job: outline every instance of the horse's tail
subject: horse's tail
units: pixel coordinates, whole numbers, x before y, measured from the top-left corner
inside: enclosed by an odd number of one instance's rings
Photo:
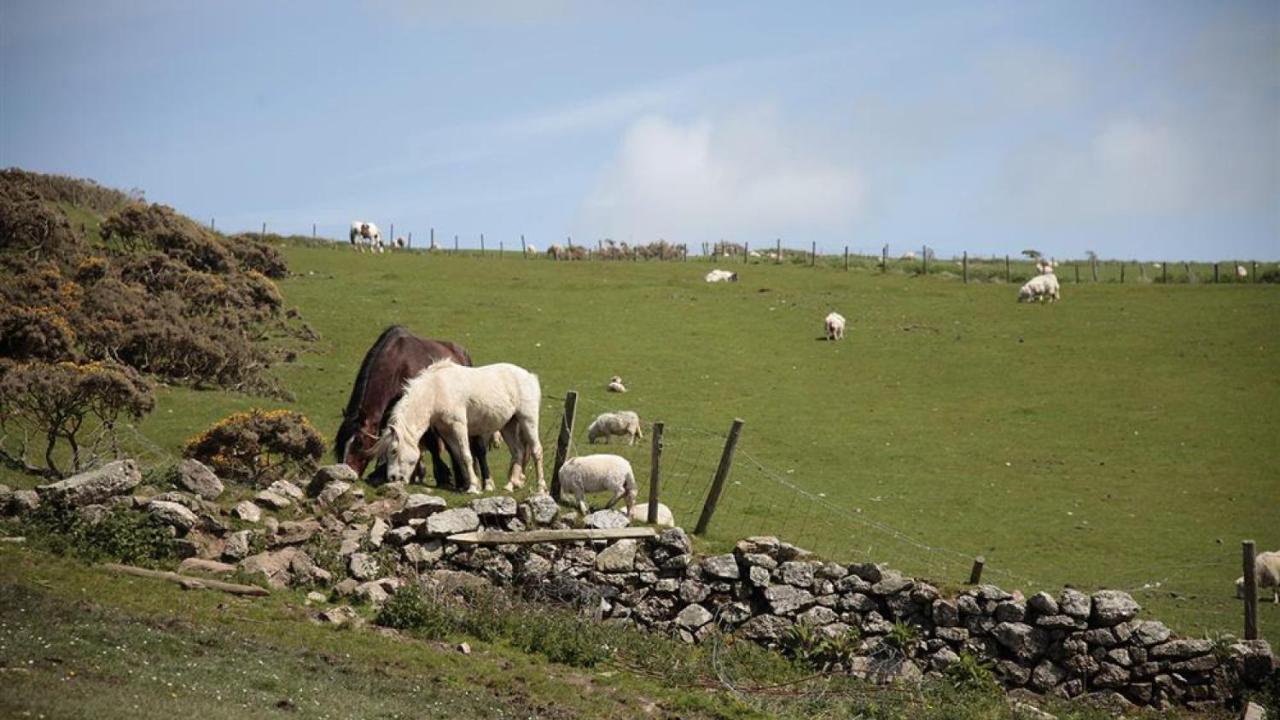
[[[409,331],[401,325],[392,325],[385,329],[365,355],[360,367],[339,428],[335,437],[334,454],[337,461],[342,463],[346,445],[359,429],[362,405],[372,367],[389,341],[401,335],[409,335]]]

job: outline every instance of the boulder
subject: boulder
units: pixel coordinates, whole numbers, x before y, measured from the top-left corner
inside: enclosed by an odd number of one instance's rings
[[[406,525],[411,519],[428,518],[437,513],[447,510],[448,506],[447,501],[442,497],[421,493],[409,495],[400,509],[391,515],[390,520],[393,525]]]
[[[305,500],[306,496],[303,490],[293,483],[286,480],[276,480],[269,485],[267,489],[269,491],[288,498],[293,501],[300,501]]]
[[[1027,601],[1027,605],[1030,610],[1042,615],[1055,615],[1059,614],[1059,607],[1055,599],[1047,593],[1042,591],[1035,594]]]
[[[499,521],[516,517],[518,508],[514,498],[505,496],[496,496],[474,499],[468,505],[483,521]]]
[[[1091,613],[1091,600],[1089,596],[1080,591],[1069,588],[1063,590],[1059,598],[1058,604],[1061,613],[1079,619],[1088,619]]]
[[[214,500],[220,496],[224,490],[224,485],[211,469],[196,459],[187,458],[181,461],[178,466],[175,482],[181,488],[206,500]]]
[[[147,512],[165,524],[174,528],[179,535],[184,535],[192,529],[199,521],[198,517],[189,509],[175,502],[153,500],[147,504]]]
[[[232,515],[246,522],[255,523],[259,522],[262,518],[262,512],[259,506],[245,499],[232,508]]]
[[[527,526],[534,527],[548,525],[555,521],[559,512],[558,503],[548,494],[538,494],[530,497],[520,504],[517,510],[517,515]]]
[[[352,578],[362,581],[368,581],[377,578],[380,571],[377,561],[368,553],[353,553],[348,560],[348,570]]]
[[[456,508],[433,514],[428,517],[425,525],[420,526],[420,535],[426,538],[440,537],[477,530],[480,526],[479,516],[472,510],[468,508]]]
[[[344,463],[322,466],[316,470],[308,484],[308,495],[319,497],[324,488],[333,483],[343,483],[349,487],[359,479],[355,471]]]
[[[773,615],[764,614],[755,616],[742,625],[739,631],[745,638],[762,643],[775,643],[779,642],[784,633],[792,626],[792,622],[786,618]],[[782,586],[793,590],[790,586]]]
[[[901,591],[910,589],[915,583],[912,579],[896,573],[884,573],[878,582],[873,583],[872,592],[878,595],[890,595]]]
[[[675,623],[681,627],[690,630],[695,630],[710,622],[713,618],[712,614],[703,606],[696,604],[690,604],[678,613],[675,619]]]
[[[250,548],[250,543],[252,531],[248,530],[242,530],[230,534],[227,538],[222,551],[222,557],[227,560],[232,561],[239,561],[249,556]]]
[[[254,500],[260,505],[277,510],[282,510],[292,505],[292,501],[286,496],[269,489],[261,491],[254,496]]]
[[[1049,638],[1044,631],[1022,623],[1003,622],[995,626],[992,633],[998,642],[1015,654],[1018,659],[1025,661],[1031,661],[1042,655],[1049,645]]]
[[[270,541],[274,546],[284,545],[294,545],[304,543],[310,539],[322,529],[319,521],[312,519],[298,521],[284,521],[279,523],[275,535]]]
[[[632,572],[635,567],[637,544],[635,540],[623,539],[607,547],[598,554],[595,559],[595,567],[598,571],[606,573]]]
[[[705,557],[702,563],[703,572],[709,579],[737,580],[742,576],[734,553]]]
[[[96,469],[78,474],[58,482],[37,486],[36,491],[42,500],[55,498],[66,502],[74,507],[103,502],[114,496],[126,493],[139,485],[142,479],[137,463],[132,458],[108,463]]]
[[[325,485],[317,494],[317,500],[322,507],[331,507],[339,503],[349,493],[353,486],[347,482],[336,480]],[[344,465],[340,467],[348,467]]]
[[[686,533],[682,528],[677,527],[664,530],[659,534],[655,542],[658,546],[674,552],[676,554],[688,554],[691,550],[691,543]]]
[[[771,613],[781,616],[793,614],[813,604],[814,599],[812,594],[807,591],[788,585],[773,585],[763,590],[763,596],[769,607]]]
[[[629,518],[623,513],[609,509],[604,509],[588,514],[584,520],[584,526],[588,528],[604,529],[628,527],[629,523]]]
[[[1092,595],[1092,610],[1091,625],[1109,627],[1133,619],[1141,609],[1140,605],[1134,601],[1129,594],[1118,590],[1101,590]]]
[[[815,568],[813,563],[808,562],[788,561],[778,566],[777,575],[781,582],[793,586],[804,589],[809,589],[813,585],[815,577]]]

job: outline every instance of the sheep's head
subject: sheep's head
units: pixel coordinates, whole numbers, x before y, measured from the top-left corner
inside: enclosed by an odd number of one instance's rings
[[[1244,577],[1242,576],[1236,580],[1236,596],[1239,600],[1244,598]]]

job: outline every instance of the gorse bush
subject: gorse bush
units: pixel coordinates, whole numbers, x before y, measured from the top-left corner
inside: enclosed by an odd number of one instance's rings
[[[185,456],[199,460],[212,468],[219,476],[248,483],[267,484],[276,479],[306,474],[313,470],[325,451],[325,441],[304,415],[286,410],[266,411],[255,409],[226,417],[205,431],[189,439],[184,448]]]

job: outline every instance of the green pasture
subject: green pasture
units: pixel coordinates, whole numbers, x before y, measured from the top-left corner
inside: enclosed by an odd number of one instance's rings
[[[565,391],[581,393],[574,453],[607,450],[586,445],[585,426],[602,409],[630,409],[667,424],[661,496],[691,529],[732,418],[743,418],[746,430],[706,543],[715,550],[749,534],[775,534],[837,560],[874,560],[953,586],[966,580],[973,555],[986,556],[986,580],[1030,594],[1040,589],[1115,587],[1130,590],[1151,613],[1188,632],[1241,632],[1242,621],[1232,582],[1241,572],[1240,539],[1256,539],[1260,550],[1280,548],[1280,287],[1258,284],[1064,283],[1061,304],[1018,305],[1013,287],[870,269],[744,263],[738,284],[706,285],[707,262],[568,262],[476,255],[356,254],[346,247],[290,246],[286,251],[293,276],[280,284],[286,298],[323,337],[312,349],[276,371],[315,425],[331,439],[362,355],[386,324],[403,323],[421,335],[459,341],[479,363],[514,362],[539,374],[544,395],[542,433],[548,473]],[[142,457],[157,460],[176,451],[185,438],[234,410],[284,403],[234,394],[167,389],[133,441],[150,443]],[[832,308],[849,318],[848,338],[835,344],[822,340],[822,317]],[[1280,643],[1280,606],[1263,603],[1263,634]],[[610,447],[630,458],[646,487],[650,449]],[[604,391],[610,375],[621,375],[631,392],[617,396]],[[492,461],[499,484],[506,480],[505,449]]]

